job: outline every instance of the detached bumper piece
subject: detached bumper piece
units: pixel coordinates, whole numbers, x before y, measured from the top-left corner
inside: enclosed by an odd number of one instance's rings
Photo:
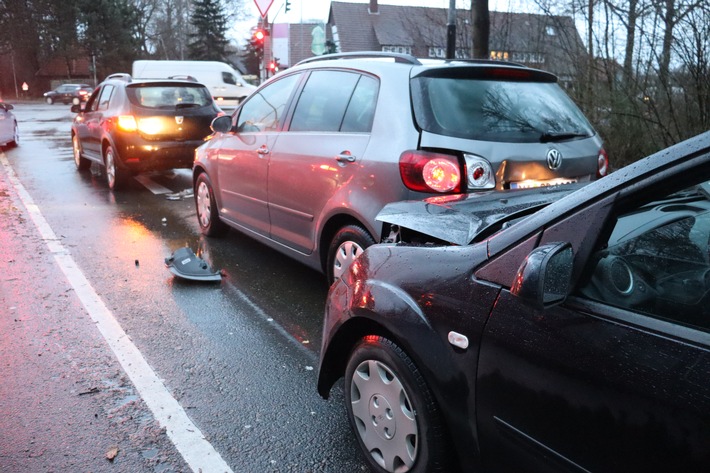
[[[164,259],[166,266],[174,275],[184,279],[209,282],[221,281],[221,274],[219,271],[215,272],[204,260],[196,256],[194,252],[188,247],[177,249],[169,258]]]

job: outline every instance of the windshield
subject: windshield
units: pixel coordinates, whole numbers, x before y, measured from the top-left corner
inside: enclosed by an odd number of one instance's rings
[[[441,135],[486,141],[521,143],[543,142],[557,135],[570,139],[594,136],[595,132],[580,110],[556,83],[437,77],[417,77],[412,80],[413,105],[417,123],[424,130]]]
[[[132,104],[147,108],[166,108],[171,109],[175,108],[198,107],[206,106],[211,104],[213,100],[207,88],[202,86],[193,86],[183,85],[175,86],[158,85],[154,86],[130,87],[126,89],[129,100]]]

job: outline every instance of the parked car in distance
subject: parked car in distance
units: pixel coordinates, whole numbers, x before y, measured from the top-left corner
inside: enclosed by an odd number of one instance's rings
[[[43,94],[47,103],[51,105],[58,102],[65,104],[72,104],[76,105],[87,101],[94,89],[93,87],[87,84],[63,84],[53,90],[46,92]]]
[[[14,106],[8,103],[2,102],[0,99],[0,146],[16,147],[19,143],[19,130],[16,118],[12,112]]]
[[[86,170],[94,161],[104,167],[109,189],[120,189],[131,176],[143,172],[192,167],[195,150],[211,132],[210,124],[214,118],[223,113],[216,105],[206,87],[193,81],[183,80],[134,80],[127,74],[112,75],[99,85],[85,104],[71,106],[73,112],[78,113],[72,123],[71,134],[75,164],[78,170]]]
[[[395,226],[406,225],[416,234],[416,243],[380,244],[368,248],[330,289],[325,314],[318,382],[319,393],[327,398],[336,380],[343,376],[346,412],[364,455],[374,472],[553,472],[706,471],[710,462],[710,211],[710,131],[576,189],[566,186],[528,191],[443,197],[387,205],[379,217]],[[459,227],[461,233],[442,231],[427,241],[427,231],[446,225]]]
[[[385,203],[430,195],[550,185],[562,182],[590,181],[605,174],[608,162],[599,136],[549,73],[498,61],[467,61],[419,60],[409,55],[367,52],[314,57],[275,76],[245,100],[231,117],[220,117],[213,125],[215,136],[197,150],[193,176],[199,225],[206,235],[218,235],[231,226],[324,273],[329,282],[337,279],[358,254],[381,237],[381,224],[374,219]]]

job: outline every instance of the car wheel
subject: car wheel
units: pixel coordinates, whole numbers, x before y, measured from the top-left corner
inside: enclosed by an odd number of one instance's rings
[[[327,271],[328,283],[331,284],[343,274],[354,260],[368,247],[374,244],[374,240],[366,230],[358,225],[347,225],[339,230],[334,237],[329,247],[327,262]]]
[[[400,472],[423,473],[448,471],[448,461],[450,457],[445,439],[446,435],[437,405],[423,378],[411,359],[398,345],[386,338],[372,335],[361,339],[350,354],[345,373],[345,387],[346,409],[351,426],[356,435],[359,444],[373,472]]]
[[[91,162],[87,159],[82,156],[82,152],[80,143],[77,135],[72,135],[72,143],[75,166],[79,171],[89,169]]]
[[[51,105],[55,102],[54,101],[52,97],[47,97],[46,99],[46,103],[50,105]]]
[[[110,145],[106,147],[104,154],[105,166],[105,173],[108,186],[110,190],[118,190],[125,186],[127,178],[127,173],[121,169],[119,167],[116,161],[116,153]]]
[[[71,103],[74,105],[79,105],[81,102],[82,101],[78,98],[76,97],[72,99]]]
[[[202,233],[208,236],[218,236],[224,234],[228,229],[227,225],[220,219],[213,188],[209,179],[205,173],[201,173],[196,180],[194,195],[196,206],[196,211],[200,228]]]

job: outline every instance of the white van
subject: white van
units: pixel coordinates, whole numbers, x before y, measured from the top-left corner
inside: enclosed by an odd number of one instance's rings
[[[158,79],[176,76],[191,76],[208,88],[219,106],[236,106],[257,88],[246,82],[239,73],[226,63],[214,61],[189,61],[167,60],[138,60],[133,63],[132,77],[139,79]]]

